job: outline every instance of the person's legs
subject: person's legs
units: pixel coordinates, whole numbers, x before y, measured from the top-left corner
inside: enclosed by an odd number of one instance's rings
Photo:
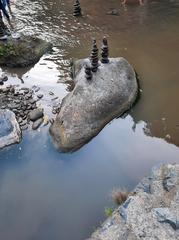
[[[142,5],[144,4],[144,0],[139,0],[139,4]],[[127,0],[123,0],[122,3],[123,4],[125,5],[127,2]]]
[[[12,15],[11,4],[10,5],[10,0],[6,0],[8,9],[10,14]]]
[[[139,0],[139,4],[142,5],[144,5],[144,0]]]
[[[7,38],[7,36],[5,32],[5,25],[2,18],[2,14],[0,10],[0,40],[6,40]]]
[[[122,3],[123,4],[124,4],[128,1],[127,0],[123,0]]]

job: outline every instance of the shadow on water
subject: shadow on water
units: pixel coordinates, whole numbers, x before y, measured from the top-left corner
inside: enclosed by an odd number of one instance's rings
[[[115,187],[122,186],[131,190],[142,177],[147,174],[150,168],[156,164],[172,162],[178,162],[179,150],[179,113],[176,108],[179,99],[177,90],[179,86],[178,78],[179,74],[178,62],[179,40],[179,1],[148,1],[143,7],[133,4],[124,8],[119,4],[119,0],[108,0],[104,5],[104,0],[87,0],[81,5],[85,16],[81,19],[74,19],[72,15],[72,0],[50,1],[45,0],[33,1],[26,0],[22,1],[17,0],[14,8],[16,28],[23,33],[35,34],[54,43],[54,55],[48,55],[41,59],[39,63],[30,69],[12,71],[5,69],[9,77],[9,83],[21,84],[20,77],[26,85],[39,85],[43,91],[54,90],[61,99],[67,94],[66,87],[63,83],[69,79],[69,61],[71,57],[82,58],[89,55],[92,37],[96,37],[99,45],[103,35],[108,35],[111,56],[124,56],[131,62],[139,75],[142,92],[140,99],[127,116],[113,121],[104,128],[97,137],[78,151],[72,154],[64,154],[57,152],[51,142],[48,132],[48,128],[44,127],[37,132],[25,131],[22,143],[5,149],[0,152],[0,239],[37,240],[67,240],[71,239],[80,240],[87,238],[93,230],[104,218],[104,207],[112,205],[109,193]],[[119,16],[113,16],[105,14],[112,9],[119,10]]]

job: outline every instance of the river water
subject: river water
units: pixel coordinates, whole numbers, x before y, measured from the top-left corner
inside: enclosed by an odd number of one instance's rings
[[[105,219],[104,208],[113,206],[110,196],[111,190],[115,187],[124,187],[131,190],[142,177],[146,175],[154,164],[179,162],[179,113],[178,108],[179,68],[178,64],[179,40],[179,0],[146,1],[144,7],[137,4],[130,4],[125,7],[121,6],[119,0],[86,0],[81,0],[84,17],[77,19],[72,16],[73,0],[16,0],[12,6],[15,17],[13,21],[16,29],[21,33],[36,35],[53,43],[53,53],[45,56],[34,67],[23,69],[2,69],[9,77],[8,84],[40,85],[44,98],[40,104],[45,107],[47,112],[51,104],[51,97],[47,92],[52,91],[61,99],[69,92],[70,72],[69,64],[71,58],[84,58],[90,55],[92,37],[97,39],[98,46],[104,34],[108,37],[110,49],[110,56],[115,57],[122,56],[128,59],[139,75],[141,92],[139,100],[129,113],[122,118],[114,120],[103,129],[99,135],[81,149],[72,154],[64,154],[57,152],[52,143],[48,131],[48,127],[42,127],[39,131],[33,132],[28,130],[23,133],[23,140],[19,145],[15,145],[0,151],[0,239],[12,240],[16,239],[21,240],[82,240],[87,238],[98,225]],[[116,16],[105,14],[116,8],[120,15]]]

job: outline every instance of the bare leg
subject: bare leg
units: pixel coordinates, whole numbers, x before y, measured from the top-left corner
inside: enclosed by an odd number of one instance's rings
[[[127,0],[123,0],[122,3],[123,5],[126,4]]]
[[[10,4],[9,6],[8,4],[8,9],[11,15],[13,15],[11,8]]]
[[[139,4],[142,5],[144,5],[144,0],[139,0]]]

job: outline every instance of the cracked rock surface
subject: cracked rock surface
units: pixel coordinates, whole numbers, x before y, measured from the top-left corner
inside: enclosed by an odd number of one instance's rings
[[[129,197],[124,204],[114,211],[112,217],[108,218],[104,223],[88,240],[137,240],[141,239],[148,240],[179,240],[179,164],[169,164],[153,168],[149,177],[144,178],[137,186],[134,190],[134,195]]]

